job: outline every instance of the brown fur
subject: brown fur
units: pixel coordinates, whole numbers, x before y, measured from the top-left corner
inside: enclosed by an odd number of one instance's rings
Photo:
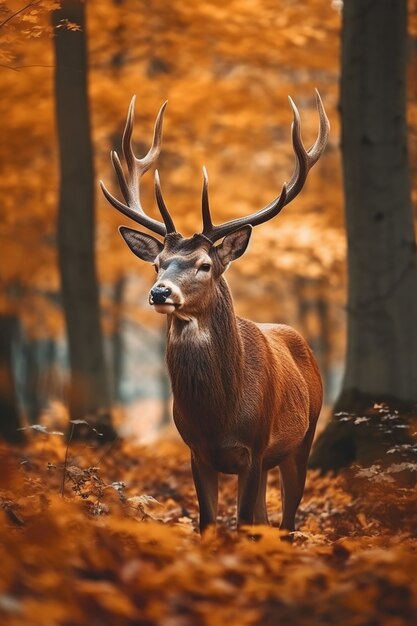
[[[283,527],[293,531],[295,512],[303,492],[307,460],[322,401],[322,387],[319,372],[311,351],[300,335],[286,325],[261,325],[235,316],[231,294],[224,279],[220,278],[218,285],[211,295],[210,304],[198,321],[199,327],[197,332],[206,336],[206,340],[200,343],[196,336],[187,337],[188,323],[171,316],[168,323],[168,339],[167,360],[174,396],[174,419],[180,434],[191,450],[194,464],[201,468],[195,485],[206,482],[204,474],[209,475],[207,492],[217,491],[209,486],[218,479],[213,475],[219,472],[238,474],[241,480],[254,464],[258,463],[259,481],[264,472],[277,465],[289,466],[289,471],[281,471],[283,482],[288,482],[284,499]],[[261,484],[256,491],[255,506],[250,504],[248,517],[243,510],[238,517],[239,523],[266,522],[265,493],[258,494]],[[200,495],[201,528],[214,521],[217,497],[212,495],[211,502],[207,507],[204,495]]]

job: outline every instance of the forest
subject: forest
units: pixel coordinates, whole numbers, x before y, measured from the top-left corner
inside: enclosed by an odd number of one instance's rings
[[[417,276],[415,227],[417,198],[417,0],[202,0],[198,3],[181,0],[0,0],[0,70],[2,78],[0,164],[0,619],[3,626],[254,626],[285,625],[410,626],[417,616]],[[275,332],[239,319],[265,324],[289,324],[304,338],[314,354],[323,384],[323,404],[316,370],[293,334],[275,362]],[[197,257],[198,269],[186,270]]]

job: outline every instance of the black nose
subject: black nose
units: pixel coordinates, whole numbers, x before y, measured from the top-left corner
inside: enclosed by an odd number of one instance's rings
[[[164,304],[166,300],[172,292],[171,288],[165,287],[155,287],[150,291],[152,302],[155,304]]]

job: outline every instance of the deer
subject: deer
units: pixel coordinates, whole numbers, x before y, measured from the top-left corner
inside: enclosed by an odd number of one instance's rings
[[[116,151],[111,151],[111,159],[124,202],[112,195],[101,180],[100,185],[105,197],[114,208],[164,240],[126,226],[119,226],[120,234],[132,252],[142,260],[152,264],[158,277],[149,292],[149,306],[167,318],[167,341],[166,358],[173,394],[173,418],[178,432],[190,450],[192,475],[199,507],[199,528],[201,533],[217,522],[219,474],[237,474],[237,528],[269,523],[266,502],[267,477],[269,470],[279,467],[282,508],[281,530],[289,535],[295,531],[295,516],[304,492],[308,459],[322,403],[323,389],[318,366],[311,350],[300,334],[288,325],[256,323],[236,315],[231,292],[224,276],[229,265],[245,253],[254,227],[272,219],[301,192],[310,170],[324,152],[328,138],[330,126],[320,95],[316,89],[316,103],[319,116],[319,129],[315,143],[306,151],[302,140],[300,114],[293,100],[289,97],[293,118],[291,130],[295,164],[291,179],[268,205],[249,216],[236,218],[219,225],[213,224],[210,212],[207,171],[203,167],[202,208],[202,231],[186,238],[177,231],[163,198],[158,170],[154,173],[155,197],[163,222],[152,218],[143,209],[140,197],[140,179],[155,163],[161,150],[163,117],[167,102],[162,105],[155,122],[152,146],[143,158],[136,158],[132,147],[135,95],[130,104],[122,140],[122,150],[127,169],[127,175]]]

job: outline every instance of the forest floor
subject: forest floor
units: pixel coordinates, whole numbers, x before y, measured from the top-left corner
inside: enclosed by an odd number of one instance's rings
[[[309,472],[305,495],[298,513],[298,527],[293,544],[283,540],[279,533],[280,505],[278,472],[270,472],[268,499],[271,527],[262,526],[239,534],[234,530],[236,487],[235,477],[224,477],[221,484],[219,528],[200,539],[195,527],[198,515],[187,450],[176,440],[163,440],[147,448],[120,441],[109,449],[71,443],[68,449],[62,436],[33,431],[23,448],[0,446],[0,623],[4,626],[252,626],[305,626],[334,624],[356,626],[412,626],[417,618],[417,492],[408,482],[405,466],[354,468],[334,476]]]

